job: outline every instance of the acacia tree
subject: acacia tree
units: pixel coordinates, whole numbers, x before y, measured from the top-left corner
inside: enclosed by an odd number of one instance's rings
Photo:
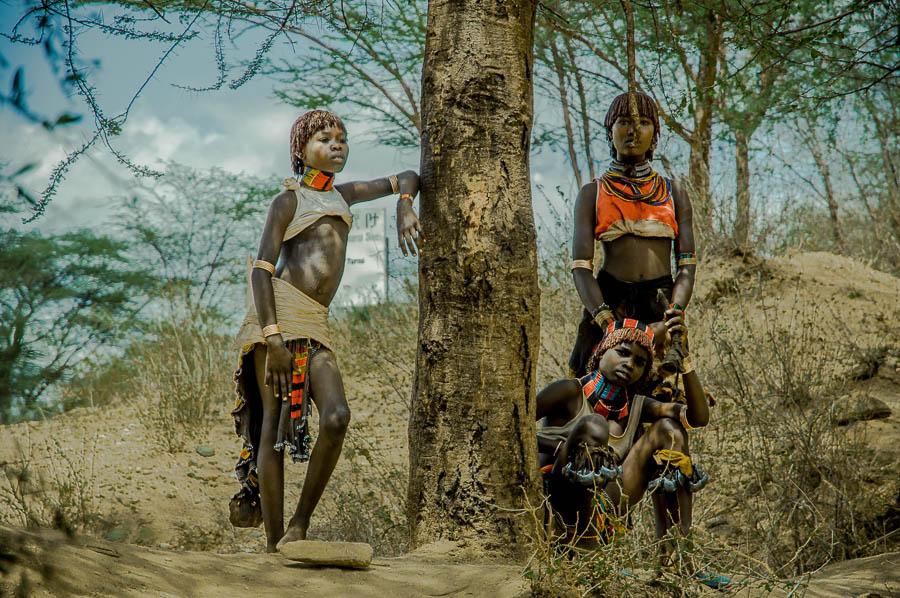
[[[0,340],[0,424],[16,418],[31,417],[42,411],[41,399],[49,387],[65,378],[79,361],[99,344],[110,339],[133,321],[155,281],[148,272],[132,267],[125,256],[126,244],[106,237],[97,237],[87,230],[50,237],[4,229],[0,234]]]

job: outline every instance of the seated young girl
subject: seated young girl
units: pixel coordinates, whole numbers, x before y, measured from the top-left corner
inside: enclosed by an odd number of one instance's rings
[[[646,324],[630,318],[612,323],[589,363],[589,373],[580,379],[570,378],[551,383],[537,395],[537,418],[545,420],[537,432],[540,464],[550,472],[546,482],[550,503],[572,536],[597,536],[591,532],[594,498],[602,513],[621,516],[642,499],[647,490],[661,490],[654,497],[657,536],[661,538],[675,522],[683,534],[689,534],[691,524],[692,492],[702,487],[708,479],[705,473],[691,462],[687,431],[707,425],[709,418],[708,399],[688,359],[684,361],[683,381],[685,402],[662,402],[651,398],[647,382],[653,363],[653,333]],[[679,332],[685,339],[688,332],[679,314],[665,321],[669,334]],[[601,537],[612,531],[612,517],[604,517],[601,526],[593,524]]]

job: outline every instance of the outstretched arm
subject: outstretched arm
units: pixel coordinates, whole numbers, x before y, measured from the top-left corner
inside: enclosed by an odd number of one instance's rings
[[[285,191],[276,196],[270,206],[260,243],[257,258],[274,266],[280,253],[285,230],[293,215],[296,208],[296,197],[293,192]],[[281,333],[265,336],[267,346],[265,384],[272,387],[276,396],[281,397],[290,392],[292,373],[292,357],[285,345]],[[268,326],[277,325],[274,295],[271,279],[273,275],[265,268],[254,267],[251,274],[251,283],[255,306],[260,326],[264,329]]]
[[[419,190],[419,177],[414,171],[408,170],[396,175],[399,197],[397,205],[397,216],[398,244],[405,257],[410,253],[415,256],[425,241],[419,221],[412,207],[413,201]],[[346,202],[350,205],[386,196],[393,193],[391,177],[386,177],[367,181],[358,181],[345,183],[335,186]]]
[[[604,304],[604,298],[593,272],[595,213],[595,202],[597,191],[596,182],[591,182],[582,188],[576,200],[574,212],[574,223],[573,246],[572,252],[573,262],[572,274],[576,288],[582,303],[589,313],[593,314],[597,308]]]

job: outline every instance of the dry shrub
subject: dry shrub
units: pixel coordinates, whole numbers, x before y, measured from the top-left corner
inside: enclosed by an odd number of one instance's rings
[[[581,538],[566,538],[552,522],[555,517],[547,501],[536,507],[530,505],[526,512],[533,522],[530,538],[534,551],[522,574],[530,581],[532,595],[544,598],[603,596],[637,597],[707,596],[711,590],[694,574],[701,572],[707,575],[723,574],[732,579],[731,583],[721,586],[717,595],[728,596],[752,589],[755,596],[765,596],[774,591],[797,588],[801,583],[778,580],[744,555],[695,528],[689,538],[682,537],[673,530],[662,539],[655,538],[651,501],[648,495],[628,515],[618,519],[616,524],[624,527],[627,520],[632,524],[627,533],[617,533],[606,543],[597,544],[589,538],[599,534],[595,526],[589,526]],[[596,504],[591,520],[596,522],[599,512]]]
[[[55,438],[33,446],[29,434],[24,444],[16,443],[18,458],[13,461],[0,463],[0,469],[3,475],[0,497],[5,507],[0,510],[0,519],[6,523],[34,527],[53,527],[69,533],[94,528],[100,521],[94,493],[94,460],[96,441],[80,443],[78,449],[66,450]]]
[[[357,541],[370,543],[378,555],[393,556],[406,552],[408,537],[406,504],[407,460],[396,460],[396,452],[403,447],[389,444],[381,446],[375,439],[384,436],[385,430],[372,430],[364,419],[362,423],[352,422],[345,438],[342,460],[350,464],[349,471],[336,473],[330,482],[322,505],[310,531],[311,536],[327,540]],[[385,413],[396,422],[396,428],[403,433],[409,417],[409,401],[413,383],[418,323],[418,313],[415,288],[407,282],[397,294],[398,301],[339,310],[331,325],[346,391],[351,405],[362,404]],[[386,417],[380,416],[375,420],[384,421]]]
[[[733,541],[744,544],[748,552],[758,556],[775,576],[791,576],[811,571],[831,561],[864,556],[872,538],[870,514],[884,512],[883,499],[865,483],[875,477],[875,465],[861,435],[851,428],[838,427],[834,415],[850,378],[856,350],[844,342],[829,340],[817,322],[840,322],[839,318],[797,298],[786,321],[758,300],[750,305],[739,293],[735,299],[742,315],[729,321],[719,321],[716,309],[703,310],[699,317],[709,329],[716,350],[714,367],[703,368],[703,375],[720,402],[702,448],[710,457],[725,500],[720,510],[724,523],[738,530]]]
[[[391,449],[377,449],[363,426],[352,425],[346,436],[342,458],[351,463],[351,473],[335,477],[328,487],[329,503],[324,510],[323,524],[313,526],[310,534],[327,541],[347,541],[368,543],[373,547],[375,554],[383,556],[395,556],[406,552],[408,540],[406,501],[407,470],[391,460],[387,454]]]
[[[228,374],[235,366],[230,338],[213,331],[202,319],[172,317],[155,325],[153,340],[141,342],[129,350],[135,370],[130,383],[130,395],[126,400],[135,401],[141,420],[151,432],[151,439],[169,452],[176,452],[184,449],[188,443],[204,436],[209,430],[211,417],[219,411],[221,406],[230,404],[233,393],[233,382]]]

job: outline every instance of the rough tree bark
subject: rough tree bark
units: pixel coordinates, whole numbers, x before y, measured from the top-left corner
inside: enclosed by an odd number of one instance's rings
[[[523,508],[525,491],[533,502],[539,493],[534,420],[535,371],[540,343],[536,238],[530,193],[529,150],[532,119],[532,56],[536,2],[529,0],[432,0],[429,5],[422,88],[421,218],[428,241],[419,259],[419,346],[409,431],[410,465],[408,504],[411,549],[443,538],[458,539],[496,553],[523,553],[527,518],[508,510]]]

